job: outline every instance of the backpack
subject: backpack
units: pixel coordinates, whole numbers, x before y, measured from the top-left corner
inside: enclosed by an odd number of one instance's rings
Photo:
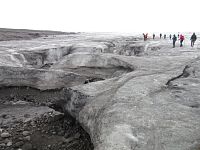
[[[184,40],[185,39],[183,35],[181,35],[180,38],[180,40]]]

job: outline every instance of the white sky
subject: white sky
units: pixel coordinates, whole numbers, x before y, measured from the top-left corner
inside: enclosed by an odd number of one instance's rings
[[[174,31],[178,32],[187,31],[200,31],[200,0],[0,0],[0,28],[12,28],[35,29],[53,30],[83,32],[157,32],[161,32]]]

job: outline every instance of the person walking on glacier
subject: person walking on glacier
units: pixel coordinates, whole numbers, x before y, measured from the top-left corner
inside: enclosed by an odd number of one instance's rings
[[[155,39],[155,34],[153,34],[153,39]]]
[[[164,34],[164,39],[166,39],[166,34]]]
[[[190,39],[191,41],[191,47],[193,47],[195,42],[197,39],[197,37],[195,33],[193,33]]]
[[[143,32],[143,38],[145,42],[146,39],[145,34]]]
[[[171,41],[171,39],[172,37],[170,33],[169,37]]]
[[[184,46],[182,45],[184,44],[182,44],[185,38],[181,33],[180,38],[180,47]]]
[[[160,40],[162,38],[162,34],[160,32]]]
[[[145,42],[146,41],[148,37],[148,33],[144,34],[143,32],[143,37]]]
[[[175,44],[177,40],[177,38],[175,34],[174,34],[172,39],[173,41],[173,48],[175,48]]]

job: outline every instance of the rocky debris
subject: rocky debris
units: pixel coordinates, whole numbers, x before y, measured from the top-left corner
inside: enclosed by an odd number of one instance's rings
[[[28,136],[30,134],[29,131],[24,131],[22,132],[23,136]]]
[[[49,100],[53,93],[48,91],[43,91],[46,93],[42,96],[41,91],[28,87],[7,87],[2,89],[0,96],[3,101],[10,102],[9,104],[0,104],[0,113],[2,117],[0,120],[3,123],[1,127],[0,149],[9,150],[13,148],[16,149],[20,148],[24,150],[24,149],[37,148],[38,150],[49,149],[64,149],[66,148],[70,150],[88,150],[93,149],[89,136],[85,132],[75,120],[69,115],[65,114],[56,111],[46,106],[51,105],[56,101],[60,111],[63,109],[64,105],[63,101],[58,102],[54,98],[58,99],[62,98],[66,94],[70,97],[70,91],[66,93],[64,89],[56,90],[50,105],[45,101],[41,101],[42,97],[46,100]],[[25,102],[21,103],[20,99],[23,99]]]
[[[2,147],[2,148],[6,146],[6,144],[4,143],[2,143],[1,142],[0,147]]]
[[[10,133],[6,132],[2,132],[4,133],[1,133],[1,137],[3,138],[7,138],[11,136]]]
[[[24,139],[26,141],[30,141],[31,139],[31,137],[29,136],[25,136]]]
[[[19,141],[14,144],[14,148],[18,148],[22,146],[24,143],[23,141]]]
[[[33,148],[32,144],[30,143],[26,143],[22,146],[22,150],[32,150]]]
[[[38,150],[49,149],[60,149],[79,150],[88,150],[93,149],[89,136],[85,132],[80,126],[72,117],[68,116],[64,117],[63,113],[57,112],[45,106],[40,105],[49,105],[44,102],[36,103],[41,100],[42,96],[40,91],[34,91],[32,88],[18,88],[12,87],[1,93],[1,98],[7,101],[11,101],[10,105],[0,104],[0,115],[3,111],[2,117],[2,121],[3,125],[1,127],[0,149],[4,150],[17,149],[21,148],[22,150],[27,149],[31,149],[37,148]],[[52,92],[47,92],[44,96],[45,100],[52,96]],[[24,101],[29,103],[18,103],[18,99],[24,99]],[[59,92],[57,91],[54,98],[58,95],[57,99],[58,98],[62,97],[62,94],[58,94]],[[58,104],[58,107],[62,107],[63,103],[62,101]],[[5,117],[9,115],[11,117]],[[38,92],[38,99],[37,96],[37,92]],[[16,102],[11,102],[14,100]],[[45,145],[50,145],[48,147]],[[19,90],[16,92],[15,90]]]
[[[70,116],[66,117],[63,115],[58,115],[55,113],[51,112],[47,112],[38,117],[35,117],[27,122],[21,121],[13,123],[15,124],[11,124],[8,126],[3,126],[0,141],[0,149],[5,150],[17,149],[28,150],[36,149],[39,150],[61,149],[78,150],[92,150],[93,148],[92,144],[90,143],[90,139],[89,137],[76,121],[71,117]],[[5,131],[9,131],[10,132],[5,132]]]
[[[12,142],[10,140],[7,144],[8,147],[12,146]]]

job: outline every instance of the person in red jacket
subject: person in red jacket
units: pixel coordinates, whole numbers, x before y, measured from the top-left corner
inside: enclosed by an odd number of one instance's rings
[[[148,33],[144,34],[143,32],[144,41],[146,41],[148,37]]]
[[[184,40],[185,39],[183,35],[181,33],[180,38],[180,47],[181,47],[184,45],[182,44]]]

